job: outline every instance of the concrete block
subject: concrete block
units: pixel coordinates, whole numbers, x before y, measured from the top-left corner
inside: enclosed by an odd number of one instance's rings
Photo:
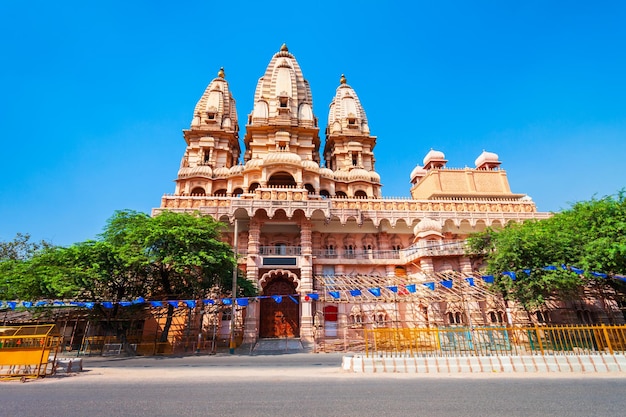
[[[522,358],[518,356],[514,356],[510,357],[512,367],[514,372],[526,372],[526,367]]]
[[[608,372],[608,369],[602,355],[589,355],[589,359],[593,364],[597,373],[604,373]]]
[[[482,368],[480,361],[478,357],[468,357],[468,362],[472,373],[479,373],[483,371]]]
[[[614,356],[612,355],[604,355],[603,358],[607,368],[608,372],[620,372],[620,368]]]
[[[548,365],[546,362],[546,357],[542,356],[533,356],[531,357],[532,359],[534,364],[537,371],[538,372],[548,372],[549,370]]]
[[[556,373],[560,372],[560,370],[559,365],[557,361],[557,357],[553,356],[546,356],[548,357],[544,357],[545,361],[547,367],[549,372],[553,372]]]
[[[83,358],[60,358],[56,360],[55,368],[55,372],[60,374],[65,373],[82,372],[83,368]]]
[[[510,357],[506,356],[498,356],[498,360],[500,361],[500,366],[503,373],[510,373],[514,372],[514,368]]]
[[[557,365],[560,372],[572,372],[572,369],[569,363],[569,356],[556,356],[555,359]]]

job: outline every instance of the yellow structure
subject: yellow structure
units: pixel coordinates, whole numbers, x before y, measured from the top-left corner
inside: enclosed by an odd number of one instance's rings
[[[0,327],[0,378],[36,378],[52,373],[52,363],[54,363],[59,346],[60,338],[56,332],[54,323],[43,325]]]
[[[283,45],[270,61],[255,90],[253,108],[245,120],[244,150],[240,147],[238,114],[223,68],[209,84],[194,109],[190,128],[183,131],[186,144],[173,194],[163,196],[160,207],[153,210],[153,216],[162,211],[199,212],[231,225],[225,238],[231,245],[236,241],[239,266],[263,296],[283,295],[280,304],[269,296],[247,306],[245,321],[245,341],[253,342],[259,338],[297,337],[310,342],[321,332],[328,337],[338,337],[338,330],[361,325],[384,326],[398,316],[413,327],[458,324],[474,315],[477,323],[504,322],[512,314],[496,295],[468,289],[469,300],[460,293],[456,297],[422,298],[395,307],[391,297],[385,302],[351,297],[333,305],[326,295],[323,302],[312,300],[305,294],[330,291],[341,282],[351,282],[340,289],[344,294],[356,285],[365,291],[373,281],[385,286],[403,286],[440,280],[452,273],[459,283],[481,265],[464,253],[464,240],[469,234],[509,223],[549,217],[549,213],[539,213],[530,197],[512,192],[496,153],[480,152],[474,168],[450,169],[443,153],[432,149],[410,174],[411,198],[383,198],[380,177],[375,168],[374,149],[378,138],[371,134],[369,121],[356,93],[343,74],[331,102],[323,147],[320,139],[318,121],[314,113],[311,89],[294,55]],[[472,313],[463,315],[469,305]]]

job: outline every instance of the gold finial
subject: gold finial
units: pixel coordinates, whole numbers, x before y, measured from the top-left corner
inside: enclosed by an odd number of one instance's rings
[[[342,74],[340,79],[340,83],[342,84],[346,84],[347,82],[346,78],[344,74]]]
[[[283,43],[283,44],[280,49],[280,51],[284,52],[288,52],[288,48],[286,44],[287,43]]]
[[[218,77],[223,78],[225,78],[225,74],[224,69],[222,66],[218,72]]]

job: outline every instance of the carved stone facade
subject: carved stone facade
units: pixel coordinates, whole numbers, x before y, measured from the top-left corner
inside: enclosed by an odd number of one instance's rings
[[[375,164],[374,150],[377,138],[371,135],[368,119],[355,91],[342,75],[330,108],[322,155],[318,121],[314,113],[311,90],[296,59],[284,45],[273,57],[257,85],[252,112],[248,116],[243,141],[245,148],[241,153],[236,107],[222,68],[196,104],[190,128],[184,131],[185,148],[173,195],[164,195],[155,215],[164,210],[199,212],[231,225],[230,234],[224,237],[232,244],[235,221],[239,231],[237,252],[240,267],[263,295],[277,295],[276,291],[286,291],[282,303],[297,302],[296,317],[285,317],[282,312],[253,302],[247,309],[246,337],[250,342],[259,337],[298,337],[311,341],[315,331],[314,318],[323,312],[323,304],[306,301],[306,294],[324,290],[315,278],[324,276],[381,277],[393,278],[405,283],[425,281],[433,274],[447,271],[470,274],[477,266],[465,255],[463,241],[471,233],[529,219],[546,218],[550,214],[537,212],[534,202],[525,195],[512,193],[497,155],[485,151],[476,159],[476,168],[450,169],[443,153],[431,150],[410,175],[412,198],[385,198]],[[348,316],[360,321],[366,312],[378,323],[392,314],[381,304],[375,307],[350,305],[340,308]],[[441,316],[455,321],[462,312],[438,303],[429,305],[416,304],[414,316],[424,318],[443,308]],[[504,307],[493,308],[494,317],[502,316]],[[272,334],[272,328],[283,329]]]

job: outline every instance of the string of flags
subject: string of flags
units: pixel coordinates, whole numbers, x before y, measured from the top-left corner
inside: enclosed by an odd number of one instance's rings
[[[250,301],[265,299],[271,299],[279,305],[286,298],[299,305],[299,293],[290,295],[274,295],[234,298],[226,298],[195,300],[170,300],[164,301],[152,300],[148,301],[141,297],[131,301],[104,301],[94,302],[72,301],[0,301],[0,308],[7,307],[12,310],[18,307],[30,308],[49,307],[78,307],[92,309],[98,304],[105,309],[113,309],[116,304],[122,307],[127,307],[140,304],[149,304],[151,308],[163,308],[169,305],[175,308],[182,306],[193,308],[200,306],[220,304],[224,306],[236,305],[243,307],[248,306]],[[417,292],[418,284],[408,284],[400,286],[386,286],[385,288],[395,294],[406,295]],[[364,290],[356,288],[355,289],[327,291],[332,299],[339,300],[343,294],[347,293],[354,297],[363,295]],[[455,285],[455,281],[445,279],[438,282],[432,281],[419,284],[434,292],[438,284],[447,289],[452,289]],[[304,294],[304,302],[318,301],[320,297],[319,293],[313,292]],[[561,265],[561,269],[571,271],[579,275],[585,274],[584,270],[571,266]],[[379,286],[365,290],[375,297],[381,297],[383,291]],[[484,275],[480,277],[486,284],[493,284],[495,280],[494,275]],[[507,276],[513,281],[517,281],[517,274],[513,271],[504,271],[500,275]],[[604,279],[609,278],[609,274],[596,272],[588,272],[591,276]],[[464,277],[465,283],[471,287],[476,286],[475,277]],[[614,274],[611,278],[626,282],[626,276]],[[541,269],[556,271],[558,267],[551,265]],[[521,271],[528,276],[532,275],[530,268]]]
[[[582,269],[572,266],[568,266],[563,263],[560,267],[562,270],[574,272],[578,275],[583,275],[587,272]],[[596,278],[600,278],[605,279],[609,278],[609,275],[601,272],[589,271],[588,274]],[[513,281],[517,281],[517,274],[513,271],[504,271],[500,274],[503,276],[507,276]],[[494,283],[495,279],[494,275],[486,275],[481,277],[485,282],[490,284]],[[542,270],[547,271],[556,271],[560,268],[554,265],[550,265],[542,268]],[[622,282],[626,282],[626,276],[617,274],[610,277]],[[529,269],[523,269],[522,271],[525,275],[530,276],[532,271]]]

